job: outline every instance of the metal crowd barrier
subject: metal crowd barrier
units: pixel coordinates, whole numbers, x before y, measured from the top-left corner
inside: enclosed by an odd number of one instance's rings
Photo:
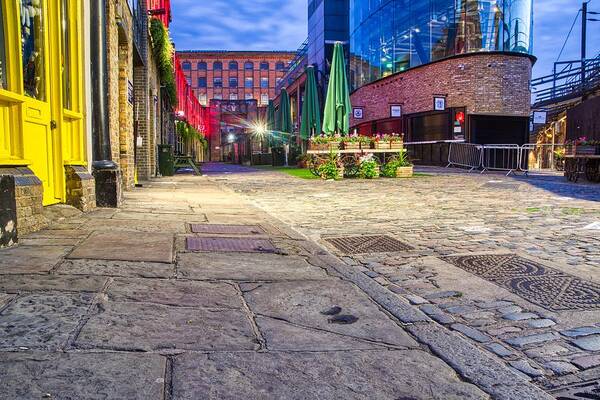
[[[482,146],[468,143],[450,143],[447,168],[451,166],[459,166],[469,168],[469,172],[480,168],[482,161]]]
[[[449,150],[447,167],[455,166],[469,168],[469,172],[479,169],[483,173],[489,170],[498,171],[505,171],[509,176],[511,173],[522,172],[527,175],[531,170],[560,170],[560,159],[555,152],[559,149],[564,149],[564,145],[560,144],[551,145],[525,144],[521,146],[514,144],[503,144],[481,145],[465,143],[451,143]]]

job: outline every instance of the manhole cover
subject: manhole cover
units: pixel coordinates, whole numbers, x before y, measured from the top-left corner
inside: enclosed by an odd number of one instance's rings
[[[552,311],[573,310],[586,310],[600,308],[600,285],[562,272],[521,257],[513,255],[475,255],[471,256],[455,256],[443,257],[442,259],[464,270],[483,278],[507,289],[533,303]]]
[[[192,233],[213,234],[230,234],[251,235],[264,234],[265,232],[260,226],[256,225],[239,225],[217,224],[190,224]]]
[[[414,248],[391,237],[384,235],[373,235],[371,236],[355,236],[331,238],[323,239],[327,242],[333,245],[337,249],[345,254],[377,253],[388,252],[396,252],[410,250]]]
[[[224,252],[256,252],[273,253],[278,251],[270,240],[258,239],[230,238],[215,238],[193,237],[188,237],[186,241],[186,248],[191,251]]]
[[[600,400],[600,380],[594,380],[585,382],[573,384],[550,391],[551,394],[558,400],[580,400],[587,399],[585,400],[593,399]]]

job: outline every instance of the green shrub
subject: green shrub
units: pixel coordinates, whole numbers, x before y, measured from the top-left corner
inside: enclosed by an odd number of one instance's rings
[[[175,81],[174,66],[173,64],[174,50],[172,42],[169,36],[169,32],[162,22],[158,19],[152,18],[150,24],[150,32],[152,39],[152,50],[157,66],[160,82],[165,88],[166,95],[174,108],[177,104],[177,93]]]
[[[368,159],[370,160],[365,160],[360,163],[359,172],[359,176],[364,179],[373,179],[379,177],[379,167],[378,162],[374,159]]]
[[[382,176],[387,177],[396,177],[396,172],[398,168],[403,167],[409,167],[413,165],[408,158],[406,151],[400,151],[397,155],[391,158],[382,168]]]
[[[337,180],[342,178],[340,171],[339,159],[337,155],[333,152],[329,154],[328,159],[317,167],[317,171],[319,175],[322,179],[327,179],[325,180],[333,179]]]

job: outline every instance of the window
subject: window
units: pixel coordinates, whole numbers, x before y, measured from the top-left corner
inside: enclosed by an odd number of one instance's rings
[[[276,84],[278,87],[281,83],[283,79],[281,78],[276,78]]]
[[[62,80],[62,87],[63,107],[67,109],[72,109],[72,104],[71,100],[72,96],[71,83],[71,33],[70,20],[68,16],[68,0],[61,0],[62,38],[61,36],[62,41],[61,45],[63,73]],[[0,71],[0,82],[2,78],[2,74]],[[4,64],[0,59],[0,66]],[[0,25],[0,31],[2,28]],[[2,87],[1,82],[0,87]]]
[[[238,94],[236,93],[230,93],[229,99],[232,100],[238,100]]]
[[[230,77],[229,80],[229,87],[232,88],[237,88],[238,86],[238,79],[235,77]]]
[[[217,61],[213,63],[213,70],[222,70],[223,66],[222,67],[222,62]]]
[[[251,93],[246,93],[245,96],[245,100],[252,100],[253,98],[253,94]]]
[[[217,100],[222,100],[222,98],[223,98],[221,93],[217,93],[219,94],[214,94],[214,97],[213,98]]]
[[[207,78],[205,77],[199,77],[197,82],[198,84],[197,86],[200,88],[206,88],[207,86]]]
[[[222,78],[220,77],[214,77],[213,86],[216,88],[222,88],[223,86]]]
[[[198,98],[201,105],[206,106],[207,104],[207,97],[206,93],[203,93],[199,94]]]
[[[246,77],[245,80],[245,88],[253,88],[253,78],[251,77]]]
[[[43,39],[45,36],[44,18],[45,12],[41,9],[43,2],[33,6],[31,0],[20,0],[20,8],[31,10],[27,14],[21,16],[21,40],[23,77],[23,82],[25,95],[34,98],[38,100],[45,101],[45,70],[44,72],[45,47]]]
[[[269,99],[269,98],[268,94],[264,93],[262,94],[261,95],[261,105],[268,105]]]
[[[207,63],[205,62],[198,62],[197,65],[197,69],[200,70],[207,70]]]
[[[229,70],[236,70],[237,72],[238,68],[238,63],[235,61],[230,61],[229,64]]]
[[[185,79],[186,79],[186,83],[190,86],[191,86],[191,78],[188,76],[186,76]]]
[[[286,66],[285,68],[285,63],[280,61],[276,63],[276,70],[279,71],[285,70]]]
[[[7,89],[7,72],[6,55],[5,51],[6,45],[4,34],[5,27],[4,22],[5,19],[3,13],[3,8],[4,7],[0,6],[0,89]]]
[[[244,67],[245,70],[253,70],[254,68],[254,63],[250,61],[246,61],[248,62],[245,62]]]
[[[186,71],[192,70],[191,69],[191,63],[187,61],[184,61],[182,64],[182,69]]]
[[[269,69],[269,63],[267,62],[261,62],[260,65],[260,69],[263,70],[268,71]]]
[[[269,78],[267,77],[261,77],[260,83],[260,87],[263,88],[269,88]]]

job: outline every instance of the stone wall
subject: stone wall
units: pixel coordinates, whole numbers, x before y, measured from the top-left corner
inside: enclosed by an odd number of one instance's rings
[[[96,208],[96,203],[95,182],[93,176],[88,172],[86,167],[80,166],[65,166],[66,186],[66,204],[70,205],[84,212],[88,212]]]
[[[17,235],[24,235],[42,229],[47,226],[48,222],[43,213],[43,188],[42,183],[28,167],[9,167],[7,168],[0,168],[0,247],[10,246],[17,243]]]
[[[433,110],[433,96],[445,96],[447,107],[466,107],[468,114],[485,114],[529,117],[531,96],[529,85],[531,75],[532,61],[529,56],[523,55],[492,53],[477,53],[452,58],[417,67],[402,73],[395,74],[359,88],[351,96],[352,107],[363,107],[363,119],[358,120],[351,118],[350,126],[390,117],[389,104],[401,104],[403,114],[419,113]]]

